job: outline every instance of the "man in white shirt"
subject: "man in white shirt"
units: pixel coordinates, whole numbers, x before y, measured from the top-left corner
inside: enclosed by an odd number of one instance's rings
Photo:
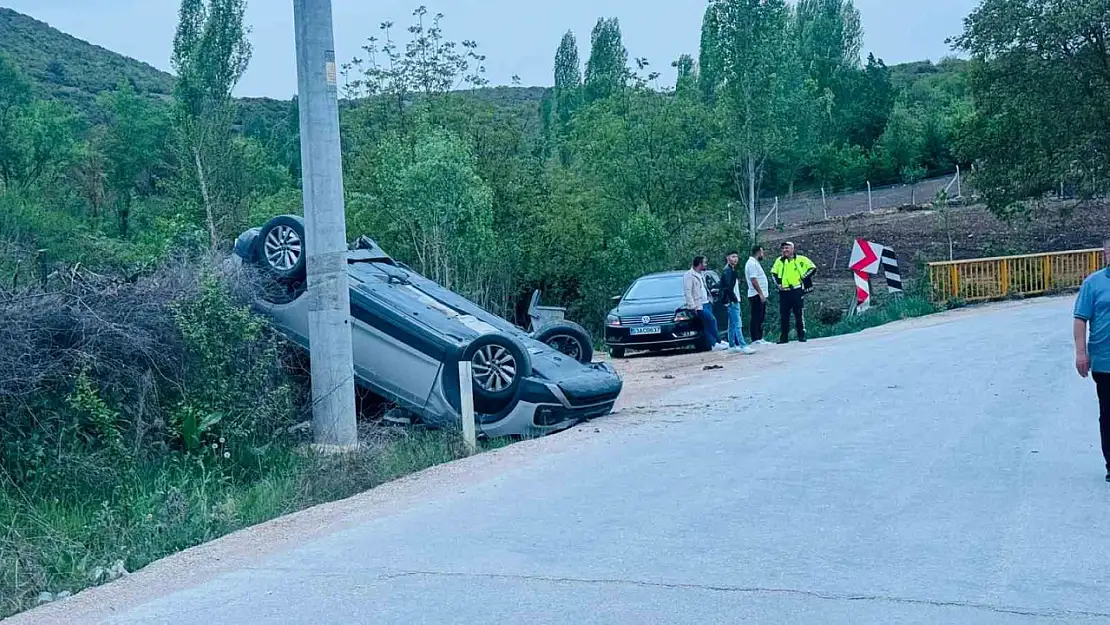
[[[705,256],[696,256],[690,270],[684,275],[683,284],[685,304],[686,308],[692,311],[701,321],[703,333],[702,349],[718,351],[727,349],[727,343],[719,342],[719,334],[718,325],[712,309],[712,303],[704,279],[704,273],[707,267]]]
[[[764,258],[764,252],[762,246],[755,245],[752,250],[751,255],[745,264],[745,275],[747,286],[747,294],[750,304],[750,334],[753,345],[766,345],[767,343],[763,338],[763,331],[768,293],[768,279],[765,271],[760,261]]]

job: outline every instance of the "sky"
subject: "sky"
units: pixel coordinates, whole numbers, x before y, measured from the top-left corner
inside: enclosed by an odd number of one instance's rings
[[[685,53],[696,55],[705,0],[388,0],[333,0],[337,60],[347,61],[361,54],[367,37],[377,35],[382,21],[393,21],[401,29],[412,23],[412,9],[425,1],[431,13],[443,12],[445,37],[452,40],[474,39],[487,57],[487,78],[494,84],[508,84],[516,74],[525,86],[551,85],[554,53],[564,32],[572,29],[577,36],[583,61],[588,57],[590,32],[598,17],[619,17],[630,58],[646,57],[666,80],[673,81],[672,61]],[[79,38],[168,71],[179,2],[175,0],[0,0],[1,5],[32,16]],[[865,28],[864,56],[871,51],[889,64],[928,59],[937,60],[952,53],[945,39],[961,32],[963,19],[980,0],[855,0]],[[248,20],[254,52],[252,62],[235,95],[292,98],[296,87],[292,0],[248,0]]]

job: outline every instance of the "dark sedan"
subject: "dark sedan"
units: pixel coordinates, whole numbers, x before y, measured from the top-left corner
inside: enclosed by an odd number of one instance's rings
[[[609,313],[606,320],[605,341],[613,358],[623,358],[627,350],[656,350],[696,346],[701,332],[701,323],[691,311],[685,309],[683,290],[683,271],[647,275],[636,280],[620,298],[618,306]],[[714,303],[714,313],[718,321],[721,338],[727,334],[727,312],[722,304]],[[706,275],[706,283],[714,300],[719,301],[719,276],[710,270]]]

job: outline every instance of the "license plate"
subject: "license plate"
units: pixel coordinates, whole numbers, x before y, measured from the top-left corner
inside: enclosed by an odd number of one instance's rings
[[[635,327],[630,329],[631,336],[652,335],[656,335],[661,334],[661,328],[657,326],[648,326],[646,327]]]

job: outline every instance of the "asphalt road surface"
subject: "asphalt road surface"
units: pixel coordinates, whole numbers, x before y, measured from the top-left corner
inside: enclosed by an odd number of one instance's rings
[[[1110,486],[1103,481],[1094,386],[1074,375],[1070,342],[1070,299],[1035,302],[897,326],[862,335],[766,350],[754,357],[726,360],[727,367],[671,389],[645,406],[555,437],[522,445],[396,485],[394,493],[351,500],[334,530],[310,532],[311,515],[270,530],[282,547],[243,534],[42,611],[28,614],[20,622],[144,624],[427,623],[630,624],[653,623],[1110,623]],[[179,567],[200,566],[225,553],[230,561],[193,580]]]

